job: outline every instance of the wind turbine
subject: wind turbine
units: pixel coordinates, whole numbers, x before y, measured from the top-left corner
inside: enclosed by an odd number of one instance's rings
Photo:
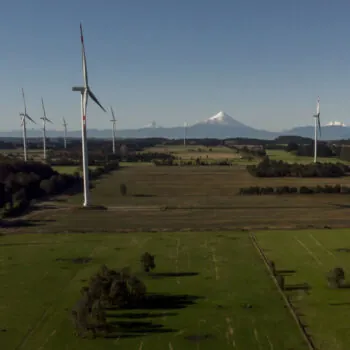
[[[113,109],[114,108],[110,107],[111,108],[112,118],[110,121],[112,122],[112,134],[113,150],[113,154],[115,154],[115,136],[116,130],[115,132],[116,126],[116,121]]]
[[[68,123],[67,125],[65,118],[63,116],[62,121],[63,119],[63,124],[62,124],[64,128],[64,147],[66,150],[67,146],[66,140],[67,136],[67,127]]]
[[[184,124],[184,147],[186,147],[186,143],[187,131],[187,127],[188,125],[186,121]]]
[[[318,162],[317,161],[317,130],[319,133],[321,138],[321,133],[320,114],[320,103],[319,105],[320,100],[318,96],[316,109],[316,113],[317,114],[313,115],[314,119],[314,163]]]
[[[91,90],[88,83],[88,78],[86,61],[86,57],[84,43],[83,35],[82,24],[80,24],[80,32],[82,52],[82,66],[83,74],[84,86],[80,87],[73,87],[72,90],[77,91],[81,93],[81,102],[82,142],[82,151],[83,171],[84,193],[84,201],[83,206],[86,207],[89,205],[89,186],[88,163],[87,143],[86,134],[86,115],[88,99],[89,96],[105,113],[106,111],[100,103]]]
[[[27,113],[26,103],[25,99],[24,90],[22,87],[22,94],[24,105],[24,113],[20,113],[21,119],[21,124],[23,132],[23,141],[24,159],[25,163],[27,160],[27,146],[26,127],[26,119],[28,119],[34,123],[35,125],[36,123]]]
[[[43,117],[39,118],[43,121],[43,156],[45,162],[46,160],[46,122],[53,124],[53,122],[46,117],[46,113],[44,103],[43,98],[41,98],[43,113]]]

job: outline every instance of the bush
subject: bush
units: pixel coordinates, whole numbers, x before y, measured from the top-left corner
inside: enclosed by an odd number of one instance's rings
[[[126,196],[127,194],[127,186],[124,184],[120,184],[120,193],[122,196]]]
[[[329,271],[327,275],[327,279],[329,287],[334,288],[340,288],[342,285],[345,279],[345,273],[343,269],[339,267],[336,267]]]
[[[145,252],[141,257],[141,263],[145,272],[149,272],[149,271],[154,269],[155,268],[155,264],[154,259],[155,257],[147,252]]]
[[[46,195],[50,195],[54,193],[55,191],[55,184],[53,180],[49,179],[45,179],[40,182],[40,188],[45,194]]]

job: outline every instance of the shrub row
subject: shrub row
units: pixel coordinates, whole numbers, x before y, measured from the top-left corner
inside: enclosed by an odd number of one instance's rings
[[[165,161],[157,160],[152,160],[152,163],[157,166],[231,166],[232,164],[233,163],[227,160],[218,160],[208,161],[198,158],[194,160],[176,160],[178,161],[170,160],[163,160]]]
[[[350,186],[345,186],[337,184],[338,185],[331,185],[308,187],[304,186],[298,187],[284,186],[272,187],[268,186],[264,187],[256,186],[246,187],[240,188],[239,193],[241,195],[257,195],[280,194],[297,194],[295,193],[304,194],[331,193],[335,193],[348,194],[350,193]]]
[[[266,156],[258,165],[248,165],[247,168],[248,172],[253,176],[258,177],[340,177],[345,176],[350,169],[347,165],[340,163],[325,163],[299,164],[295,163],[293,164],[281,161],[277,161],[271,160]]]

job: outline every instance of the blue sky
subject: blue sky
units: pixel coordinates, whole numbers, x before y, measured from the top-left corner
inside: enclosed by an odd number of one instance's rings
[[[321,100],[321,122],[337,120],[350,124],[350,2],[346,0],[293,0],[248,0],[244,1],[226,0],[68,0],[55,1],[39,0],[2,1],[0,16],[0,130],[19,129],[19,113],[22,109],[21,86],[25,89],[29,114],[38,121],[42,115],[40,97],[44,98],[48,116],[56,123],[55,128],[59,130],[62,116],[66,117],[70,129],[80,129],[80,111],[79,94],[71,91],[71,87],[82,83],[79,21],[83,23],[90,83],[92,89],[105,107],[113,106],[118,120],[118,128],[135,128],[148,124],[153,120],[162,126],[183,125],[184,121],[191,123],[207,118],[223,110],[236,119],[251,126],[273,130],[280,130],[294,126],[311,124],[318,94]],[[110,128],[110,116],[104,113],[90,101],[87,114],[89,128]]]

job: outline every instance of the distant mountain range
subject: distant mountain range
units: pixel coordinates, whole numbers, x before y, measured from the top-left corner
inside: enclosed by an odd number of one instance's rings
[[[274,132],[253,128],[242,123],[236,120],[221,110],[219,113],[205,120],[186,127],[186,132],[187,138],[215,138],[220,139],[241,137],[244,138],[269,139],[274,139],[279,136],[288,135],[307,137],[313,138],[314,130],[314,126],[302,126],[279,132]],[[131,129],[117,130],[117,138],[136,138],[161,137],[175,139],[183,138],[185,133],[185,126],[169,127],[158,127],[153,123],[149,126],[138,129]],[[350,128],[339,122],[331,122],[322,127],[322,131],[321,140],[333,140],[346,139],[350,138]],[[111,129],[106,129],[101,130],[95,129],[88,129],[88,136],[94,138],[111,138]],[[22,134],[20,130],[14,131],[0,132],[0,138],[17,137],[21,137]],[[47,130],[47,136],[51,138],[63,137],[63,131]],[[73,138],[81,138],[81,133],[80,129],[75,131],[68,131],[67,136]],[[28,137],[41,137],[41,130],[28,130]]]

